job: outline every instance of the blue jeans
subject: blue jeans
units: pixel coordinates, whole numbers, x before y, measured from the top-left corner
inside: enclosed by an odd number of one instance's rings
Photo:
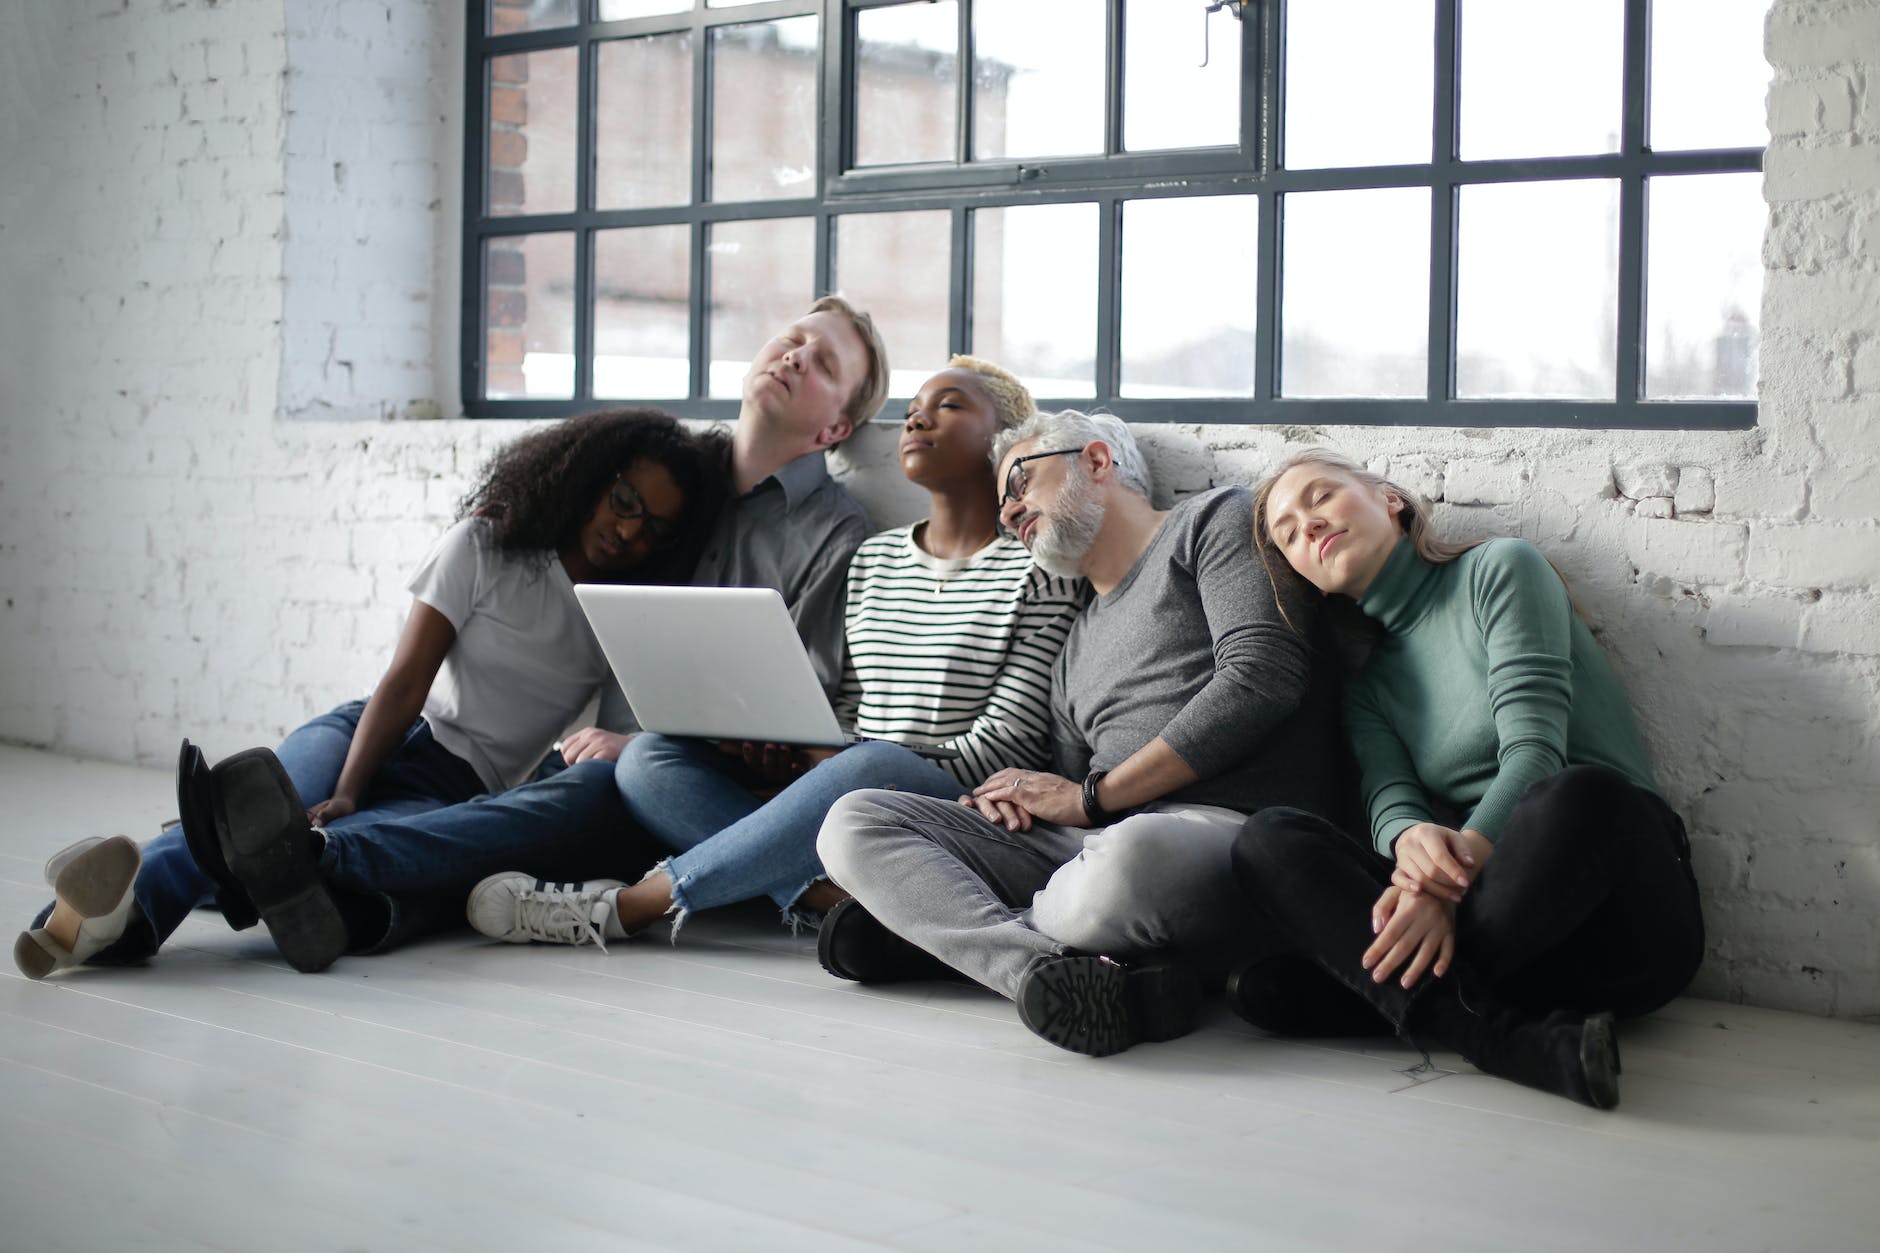
[[[331,825],[329,832],[343,832],[360,825],[427,812],[480,795],[485,789],[472,767],[437,744],[424,718],[416,720],[376,773],[355,813]],[[99,954],[100,964],[141,961],[153,955],[195,907],[214,905],[214,884],[193,861],[179,824],[172,823],[144,847],[133,893],[150,930],[128,930],[124,940]],[[304,804],[312,806],[332,795],[366,702],[353,700],[293,731],[276,751]]]
[[[594,760],[569,767],[505,791],[403,817],[373,817],[330,827],[320,862],[323,877],[336,895],[354,894],[378,900],[390,910],[382,935],[354,935],[355,951],[381,952],[423,935],[464,925],[467,894],[484,876],[517,869],[554,882],[614,877],[629,881],[643,875],[662,851],[630,819],[614,785],[612,762]]]
[[[629,813],[659,842],[675,853],[664,865],[678,915],[768,895],[788,917],[799,895],[825,873],[815,850],[817,834],[832,803],[850,791],[873,787],[952,800],[969,790],[943,768],[901,746],[883,741],[859,743],[820,763],[766,802],[753,793],[766,785],[736,760],[706,742],[647,733],[633,738],[617,764],[616,781]]]

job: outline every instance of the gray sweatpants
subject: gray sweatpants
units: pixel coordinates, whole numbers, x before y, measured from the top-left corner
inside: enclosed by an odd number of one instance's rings
[[[1072,950],[1136,960],[1159,952],[1197,963],[1214,975],[1256,946],[1265,929],[1255,927],[1233,880],[1228,851],[1246,816],[1223,807],[1157,804],[1097,830],[1038,823],[1028,832],[1011,832],[958,802],[873,789],[848,793],[831,808],[819,836],[817,848],[827,872],[888,928],[987,987],[1015,999],[1020,978],[1034,962]]]

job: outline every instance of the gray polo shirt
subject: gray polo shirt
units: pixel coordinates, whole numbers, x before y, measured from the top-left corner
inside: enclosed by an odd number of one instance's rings
[[[772,587],[781,592],[822,684],[832,699],[839,689],[844,659],[844,589],[849,561],[873,528],[859,503],[828,474],[823,452],[814,452],[795,459],[726,504],[698,562],[692,582],[700,586]],[[616,732],[635,728],[616,683],[604,699],[598,723]]]
[[[1159,735],[1201,777],[1164,800],[1223,806],[1245,813],[1280,803],[1327,814],[1337,757],[1337,682],[1332,657],[1310,645],[1280,614],[1272,584],[1251,545],[1251,494],[1245,487],[1225,487],[1192,496],[1173,507],[1139,559],[1113,590],[1095,599],[1074,624],[1053,676],[1054,749],[1059,773],[1076,780],[1093,768],[1111,769]],[[1316,612],[1311,603],[1287,602],[1292,621],[1308,632]]]

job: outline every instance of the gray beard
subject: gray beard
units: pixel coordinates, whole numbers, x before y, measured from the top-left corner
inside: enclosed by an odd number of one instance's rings
[[[1082,576],[1082,565],[1100,530],[1106,514],[1105,502],[1079,467],[1074,467],[1060,490],[1053,509],[1041,522],[1033,539],[1032,554],[1035,563],[1047,573],[1059,578],[1074,579]]]

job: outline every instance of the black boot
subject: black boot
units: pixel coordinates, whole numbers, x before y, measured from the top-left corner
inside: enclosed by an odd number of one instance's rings
[[[922,949],[889,930],[853,897],[843,900],[826,912],[818,933],[817,954],[824,971],[840,979],[870,984],[920,980],[958,980],[965,977]]]
[[[1483,1072],[1559,1095],[1598,1109],[1612,1109],[1618,1104],[1620,1063],[1614,1018],[1611,1013],[1584,1014],[1562,1009],[1539,1018],[1515,1009],[1467,1003],[1450,979],[1435,982],[1414,999],[1406,1019],[1406,1035],[1434,1040],[1462,1055]]]
[[[1273,1035],[1301,1037],[1333,1037],[1390,1035],[1392,1024],[1362,997],[1343,986],[1308,959],[1288,954],[1276,954],[1247,963],[1228,975],[1224,998],[1234,1013],[1244,1021]]]
[[[1020,1021],[1031,1031],[1061,1048],[1094,1056],[1108,1056],[1140,1043],[1174,1040],[1195,1030],[1201,996],[1197,976],[1190,967],[1174,963],[1127,965],[1102,956],[1067,955],[1042,958],[1027,970],[1019,982],[1016,999]]]
[[[200,749],[185,738],[181,745],[176,774],[176,789],[180,824],[187,848],[198,867],[215,885],[216,905],[232,929],[241,930],[254,926],[260,917],[253,902],[229,868],[220,846],[211,801],[211,771]]]
[[[299,971],[310,973],[325,969],[345,951],[348,941],[347,928],[319,873],[312,832],[298,793],[273,751],[257,747],[226,758],[210,771],[209,802],[220,852],[228,871],[257,909],[280,953]]]

